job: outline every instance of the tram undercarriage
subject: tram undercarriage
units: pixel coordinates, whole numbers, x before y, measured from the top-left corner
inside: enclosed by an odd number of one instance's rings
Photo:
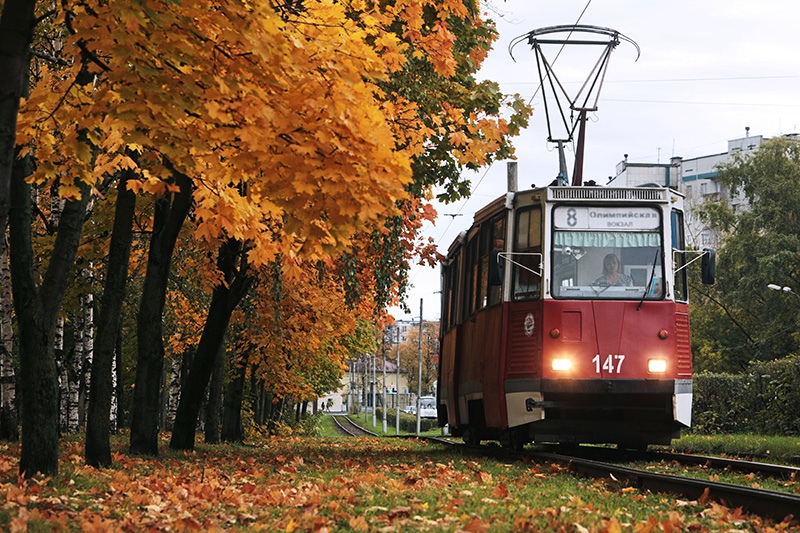
[[[507,403],[525,401],[525,411],[536,421],[528,421],[513,416],[514,410],[508,409],[508,428],[486,428],[483,399],[468,400],[468,421],[453,430],[454,435],[463,437],[465,441],[477,444],[483,440],[497,440],[504,446],[518,448],[530,442],[572,444],[615,443],[624,448],[644,448],[650,444],[668,444],[690,425],[691,382],[663,380],[543,380],[539,391],[530,391],[522,395],[518,392],[507,395]]]

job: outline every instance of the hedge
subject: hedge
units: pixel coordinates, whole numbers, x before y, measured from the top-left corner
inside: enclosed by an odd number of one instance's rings
[[[416,415],[412,415],[401,412],[400,417],[400,431],[403,433],[416,433]],[[438,419],[421,418],[420,421],[420,431],[425,432],[433,429],[438,428]],[[387,409],[387,419],[389,427],[394,427],[396,419],[395,420],[396,412],[394,409]],[[378,407],[376,414],[379,420],[382,420],[382,408]]]
[[[755,433],[769,435],[800,435],[800,357],[792,355],[781,359],[751,366],[746,373],[734,374],[700,373],[694,376],[692,432],[704,434],[731,433]]]

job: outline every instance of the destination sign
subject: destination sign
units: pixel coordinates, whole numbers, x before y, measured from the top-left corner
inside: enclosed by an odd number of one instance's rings
[[[604,207],[582,206],[559,206],[553,210],[553,221],[556,228],[581,230],[582,229],[605,230],[650,230],[659,228],[660,219],[658,210],[650,207]]]

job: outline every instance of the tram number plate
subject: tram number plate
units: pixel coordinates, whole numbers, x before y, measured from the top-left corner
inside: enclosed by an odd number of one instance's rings
[[[625,358],[625,355],[617,354],[609,354],[607,357],[603,358],[598,354],[591,360],[595,365],[596,374],[600,374],[603,371],[609,374],[620,373],[623,362]]]

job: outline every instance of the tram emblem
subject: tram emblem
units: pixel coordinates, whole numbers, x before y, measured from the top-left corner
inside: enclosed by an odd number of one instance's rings
[[[535,321],[533,313],[528,313],[524,321],[524,330],[525,334],[529,337],[533,334],[535,326]]]

